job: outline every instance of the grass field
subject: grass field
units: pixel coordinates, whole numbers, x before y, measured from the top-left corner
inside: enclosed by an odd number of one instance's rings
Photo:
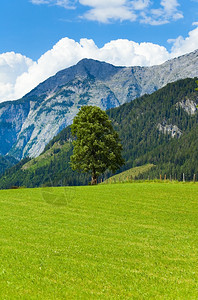
[[[198,299],[198,184],[168,183],[128,183],[122,184],[103,185],[82,187],[26,189],[0,191],[0,299]]]

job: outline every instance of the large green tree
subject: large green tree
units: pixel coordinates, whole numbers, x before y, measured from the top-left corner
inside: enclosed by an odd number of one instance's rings
[[[71,128],[72,134],[75,138],[73,142],[74,149],[71,158],[71,165],[74,170],[78,170],[84,172],[90,172],[92,176],[91,184],[96,184],[98,176],[104,173],[107,169],[114,172],[124,164],[124,161],[121,154],[122,148],[117,132],[113,128],[111,122],[108,117],[107,114],[98,107],[94,106],[83,106],[78,113],[74,119]]]

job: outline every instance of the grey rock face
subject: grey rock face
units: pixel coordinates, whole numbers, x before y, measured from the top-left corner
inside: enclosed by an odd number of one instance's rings
[[[170,125],[162,123],[164,124],[161,124],[159,123],[157,126],[158,130],[162,132],[164,134],[170,134],[172,138],[177,137],[177,138],[181,137],[182,133],[182,132],[178,127],[178,126],[170,124]]]
[[[184,100],[178,103],[177,104],[176,106],[177,108],[180,107],[186,111],[189,115],[193,115],[198,111],[198,107],[197,103],[191,100],[187,99],[185,100]]]
[[[13,146],[17,139],[19,134],[20,134],[23,124],[25,121],[28,115],[29,111],[29,102],[12,101],[14,102],[9,102],[0,105],[0,154],[4,155],[8,153],[9,151]]]
[[[159,66],[147,67],[116,67],[109,64],[88,59],[84,59],[74,66],[59,72],[54,76],[40,84],[33,90],[21,99],[16,101],[5,102],[0,104],[0,154],[4,155],[8,153],[19,159],[26,156],[35,157],[39,155],[43,150],[46,144],[61,130],[65,127],[71,124],[74,117],[82,105],[96,105],[105,110],[122,104],[130,101],[142,95],[151,93],[171,82],[189,77],[192,78],[198,75],[198,49],[197,51],[169,61]],[[193,104],[186,103],[185,108],[190,105],[192,112]]]

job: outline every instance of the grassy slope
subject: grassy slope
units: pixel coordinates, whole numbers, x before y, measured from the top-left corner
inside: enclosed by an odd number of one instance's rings
[[[198,184],[175,184],[135,183],[131,184],[100,185],[93,187],[79,187],[31,189],[12,190],[0,191],[0,299],[138,299],[196,299],[198,295],[198,276],[197,272],[198,242],[197,228],[198,222]]]
[[[111,177],[104,181],[105,183],[114,182],[118,182],[134,180],[136,177],[142,175],[147,172],[151,170],[151,169],[156,166],[152,164],[147,164],[142,166],[136,167],[129,169]]]
[[[29,170],[34,171],[41,167],[48,166],[50,165],[54,158],[54,152],[59,151],[61,151],[56,153],[64,152],[68,152],[70,148],[70,144],[66,142],[64,145],[60,145],[59,143],[54,143],[52,147],[37,157],[30,160],[30,161],[23,165],[22,170]]]

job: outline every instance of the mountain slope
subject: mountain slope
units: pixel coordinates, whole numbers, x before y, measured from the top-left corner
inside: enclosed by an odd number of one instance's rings
[[[172,174],[177,174],[177,178],[180,179],[183,172],[187,174],[188,179],[192,179],[194,173],[198,174],[198,156],[197,152],[198,146],[198,94],[195,90],[196,86],[195,80],[187,79],[170,84],[149,96],[144,96],[120,107],[109,111],[111,117],[115,128],[121,137],[124,148],[124,156],[126,160],[126,164],[123,170],[135,166],[143,165],[147,163],[152,163],[156,165],[156,168],[152,169],[152,174],[156,176],[167,173]],[[191,112],[190,107],[195,109]]]
[[[0,176],[6,169],[10,168],[18,163],[18,162],[19,161],[14,158],[10,156],[0,156]]]
[[[175,177],[181,181],[184,172],[187,180],[192,180],[194,174],[198,174],[198,92],[195,91],[196,86],[195,79],[185,79],[172,83],[150,95],[146,95],[134,100],[119,107],[108,110],[107,112],[112,121],[113,126],[119,134],[123,145],[123,153],[126,163],[119,171],[120,172],[127,170],[133,167],[149,164],[154,164],[155,168],[150,168],[142,174],[137,175],[136,178],[149,178],[159,178],[160,174]],[[0,179],[0,188],[6,188],[16,185],[24,185],[28,187],[47,185],[70,185],[87,184],[89,180],[89,176],[72,171],[69,164],[70,156],[72,152],[71,136],[70,127],[66,127],[57,136],[52,139],[40,156],[29,160],[25,159],[16,166],[7,171]],[[103,178],[111,176],[112,174],[106,173]]]
[[[54,76],[42,83],[28,94],[21,99],[16,101],[11,101],[0,104],[0,155],[8,154],[20,159],[27,156],[34,157],[38,156],[44,149],[47,143],[64,128],[71,123],[79,108],[83,105],[96,105],[105,110],[113,107],[117,107],[122,104],[130,101],[144,94],[150,94],[155,91],[164,86],[169,82],[184,78],[198,76],[198,50],[194,52],[169,61],[159,66],[147,67],[116,67],[109,64],[88,59],[84,59],[74,66],[59,72]]]

